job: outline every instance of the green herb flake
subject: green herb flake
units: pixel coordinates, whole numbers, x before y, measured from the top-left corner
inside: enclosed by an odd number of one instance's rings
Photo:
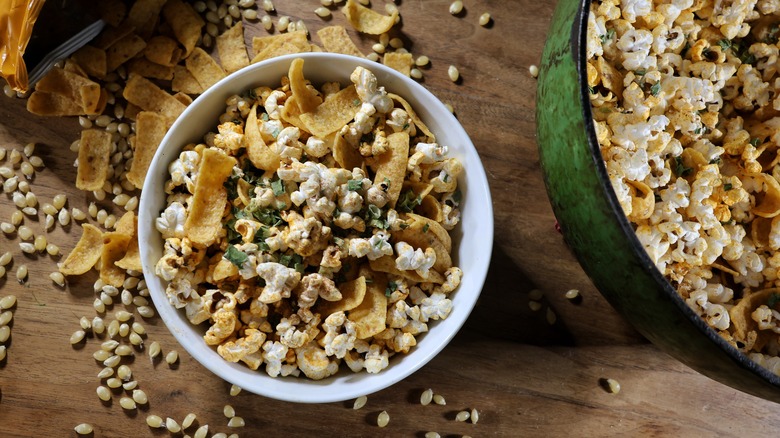
[[[780,301],[780,294],[776,293],[772,293],[769,297],[767,302],[767,306],[771,308],[775,307]]]
[[[661,81],[657,82],[651,86],[650,91],[653,96],[657,96],[660,92],[661,90],[661,86],[660,82]]]
[[[398,287],[396,283],[392,281],[389,282],[385,292],[386,297],[390,297],[393,292],[397,290]]]
[[[691,173],[693,169],[685,166],[681,157],[675,157],[675,173],[678,177],[682,177],[686,176]]]
[[[723,187],[724,187],[724,191],[729,191],[733,189],[733,185],[730,183],[725,183]]]
[[[286,192],[284,183],[281,179],[279,179],[271,182],[271,187],[275,196],[280,196],[284,194]]]
[[[233,245],[228,245],[227,249],[223,256],[226,259],[236,266],[241,268],[248,259],[248,255],[245,253],[239,250]]]
[[[360,99],[354,99],[353,101],[353,105],[356,106],[360,106],[361,104],[361,103]]]
[[[731,40],[727,39],[721,39],[718,43],[722,50],[725,51],[731,48],[732,47],[732,43]]]
[[[261,116],[261,118],[262,120],[268,122],[270,118],[268,114],[264,112]]]
[[[429,224],[427,222],[423,227],[422,229],[423,233],[427,233],[427,232],[429,228]]]
[[[758,147],[761,141],[759,138],[754,138],[750,140],[750,144],[754,147]]]
[[[350,180],[348,181],[347,182],[347,187],[349,191],[358,191],[362,189],[363,183],[362,185],[362,180]]]

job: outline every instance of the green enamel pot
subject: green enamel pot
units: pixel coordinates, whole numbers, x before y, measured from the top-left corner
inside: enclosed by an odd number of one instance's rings
[[[726,385],[765,399],[780,402],[780,377],[753,362],[724,340],[688,307],[646,254],[621,208],[609,180],[594,131],[585,73],[585,51],[589,0],[560,0],[553,18],[543,53],[537,92],[537,130],[540,159],[549,198],[567,244],[572,248],[584,270],[604,297],[644,336],[660,349],[698,372]]]

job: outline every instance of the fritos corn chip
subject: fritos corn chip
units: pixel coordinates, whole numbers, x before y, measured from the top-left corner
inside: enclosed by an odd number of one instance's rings
[[[185,61],[187,69],[198,82],[203,89],[207,89],[225,77],[226,73],[213,58],[200,48],[195,48],[190,55]]]
[[[317,31],[317,34],[321,41],[326,52],[339,53],[364,58],[366,57],[354,43],[343,26],[327,26]]]
[[[141,190],[150,164],[155,153],[167,131],[167,123],[165,118],[156,113],[143,111],[139,113],[136,119],[136,129],[135,146],[132,164],[126,178],[137,188]]]
[[[154,112],[164,116],[171,123],[186,109],[185,105],[150,81],[137,74],[131,74],[123,92],[123,97],[129,102],[141,108],[142,110]]]
[[[167,36],[161,35],[157,35],[148,40],[147,41],[147,45],[143,53],[145,58],[156,64],[172,67],[176,66],[181,59],[183,51],[175,40]]]
[[[389,188],[387,191],[389,205],[394,206],[400,194],[406,172],[409,153],[409,135],[403,132],[388,134],[387,139],[389,144],[388,151],[378,157],[377,158],[376,166],[375,185],[388,179],[389,183]]]
[[[146,42],[142,38],[132,32],[114,43],[106,49],[106,59],[107,71],[115,71],[118,67],[142,52],[146,46]]]
[[[244,41],[244,31],[242,22],[239,21],[231,28],[224,32],[216,38],[217,49],[222,67],[227,73],[231,73],[249,65],[249,60],[246,49],[246,45]]]
[[[355,0],[347,0],[346,4],[343,11],[347,18],[354,28],[360,32],[369,34],[378,35],[389,31],[396,22],[399,13],[395,10],[391,15],[387,16],[381,14],[360,4]]]
[[[188,94],[200,94],[205,90],[185,66],[177,65],[174,68],[174,74],[172,82],[172,90],[175,92],[182,92]]]
[[[386,52],[383,57],[383,64],[407,76],[410,76],[412,66],[414,61],[411,53]]]
[[[111,134],[105,131],[96,129],[89,129],[82,132],[79,149],[77,174],[76,179],[76,187],[82,190],[92,191],[101,189],[106,181],[111,151]]]
[[[103,233],[96,227],[90,224],[84,223],[82,226],[82,234],[77,244],[60,265],[58,270],[65,275],[80,275],[89,271],[97,262],[100,258],[102,252],[103,240]]]
[[[179,0],[168,0],[163,8],[163,15],[166,21],[170,26],[178,41],[184,46],[185,50],[183,56],[186,57],[193,51],[199,38],[201,37],[202,29],[205,25],[205,23],[198,13],[190,5]]]
[[[327,96],[323,102],[312,111],[300,115],[301,120],[312,134],[321,137],[325,137],[339,129],[353,119],[358,111],[360,101],[354,86],[351,85],[334,94]]]
[[[210,149],[205,149],[202,154],[200,168],[200,174],[196,184],[190,212],[185,223],[185,231],[193,242],[203,245],[209,245],[214,242],[222,228],[221,220],[227,200],[227,194],[223,185],[226,180],[231,173],[236,161],[233,157],[228,156],[221,152]]]

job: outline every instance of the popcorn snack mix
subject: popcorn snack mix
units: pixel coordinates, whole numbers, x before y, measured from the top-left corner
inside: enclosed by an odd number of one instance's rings
[[[164,256],[156,263],[155,273],[168,283],[166,293],[171,304],[185,312],[191,324],[208,326],[203,339],[227,361],[243,363],[255,370],[262,366],[271,377],[303,374],[312,379],[323,379],[337,372],[342,361],[354,372],[376,373],[388,366],[388,359],[396,353],[406,353],[417,344],[416,336],[427,331],[429,321],[447,318],[453,306],[448,295],[458,287],[463,272],[451,260],[452,245],[449,233],[459,222],[460,193],[456,183],[463,166],[448,154],[402,98],[385,92],[371,71],[358,66],[351,75],[351,84],[310,84],[303,76],[303,59],[295,59],[277,89],[261,86],[228,98],[216,132],[207,133],[202,144],[188,144],[169,166],[168,204],[155,223],[165,242]]]
[[[626,2],[607,0],[591,3],[586,51],[588,80],[596,135],[617,198],[651,259],[679,293],[686,303],[726,340],[760,364],[780,374],[780,306],[780,216],[780,138],[777,134],[780,123],[780,79],[777,68],[780,5],[766,0],[726,2],[682,0],[660,3],[642,0]]]

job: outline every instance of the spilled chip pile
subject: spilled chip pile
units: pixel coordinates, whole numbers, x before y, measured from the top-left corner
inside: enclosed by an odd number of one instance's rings
[[[587,39],[587,75],[596,134],[612,185],[622,208],[651,259],[673,285],[687,304],[727,341],[759,363],[780,374],[780,291],[777,287],[780,276],[780,139],[776,133],[780,118],[780,102],[777,95],[777,63],[780,22],[778,5],[770,2],[698,2],[683,0],[660,4],[642,0],[628,4],[610,0],[591,3]]]
[[[336,374],[342,361],[353,371],[378,372],[387,367],[390,355],[409,352],[431,321],[446,318],[453,307],[448,295],[458,287],[463,272],[451,260],[452,241],[449,232],[459,221],[460,194],[456,181],[463,169],[459,161],[447,157],[447,146],[437,144],[435,137],[402,97],[386,92],[370,70],[357,66],[347,83],[310,84],[303,76],[304,59],[294,59],[286,77],[227,99],[225,112],[214,117],[219,130],[204,135],[203,143],[184,145],[181,154],[169,165],[168,204],[155,223],[165,240],[164,254],[154,269],[168,284],[166,293],[172,305],[183,310],[192,324],[208,326],[204,339],[226,360],[265,370],[271,377],[303,374],[314,380]]]

